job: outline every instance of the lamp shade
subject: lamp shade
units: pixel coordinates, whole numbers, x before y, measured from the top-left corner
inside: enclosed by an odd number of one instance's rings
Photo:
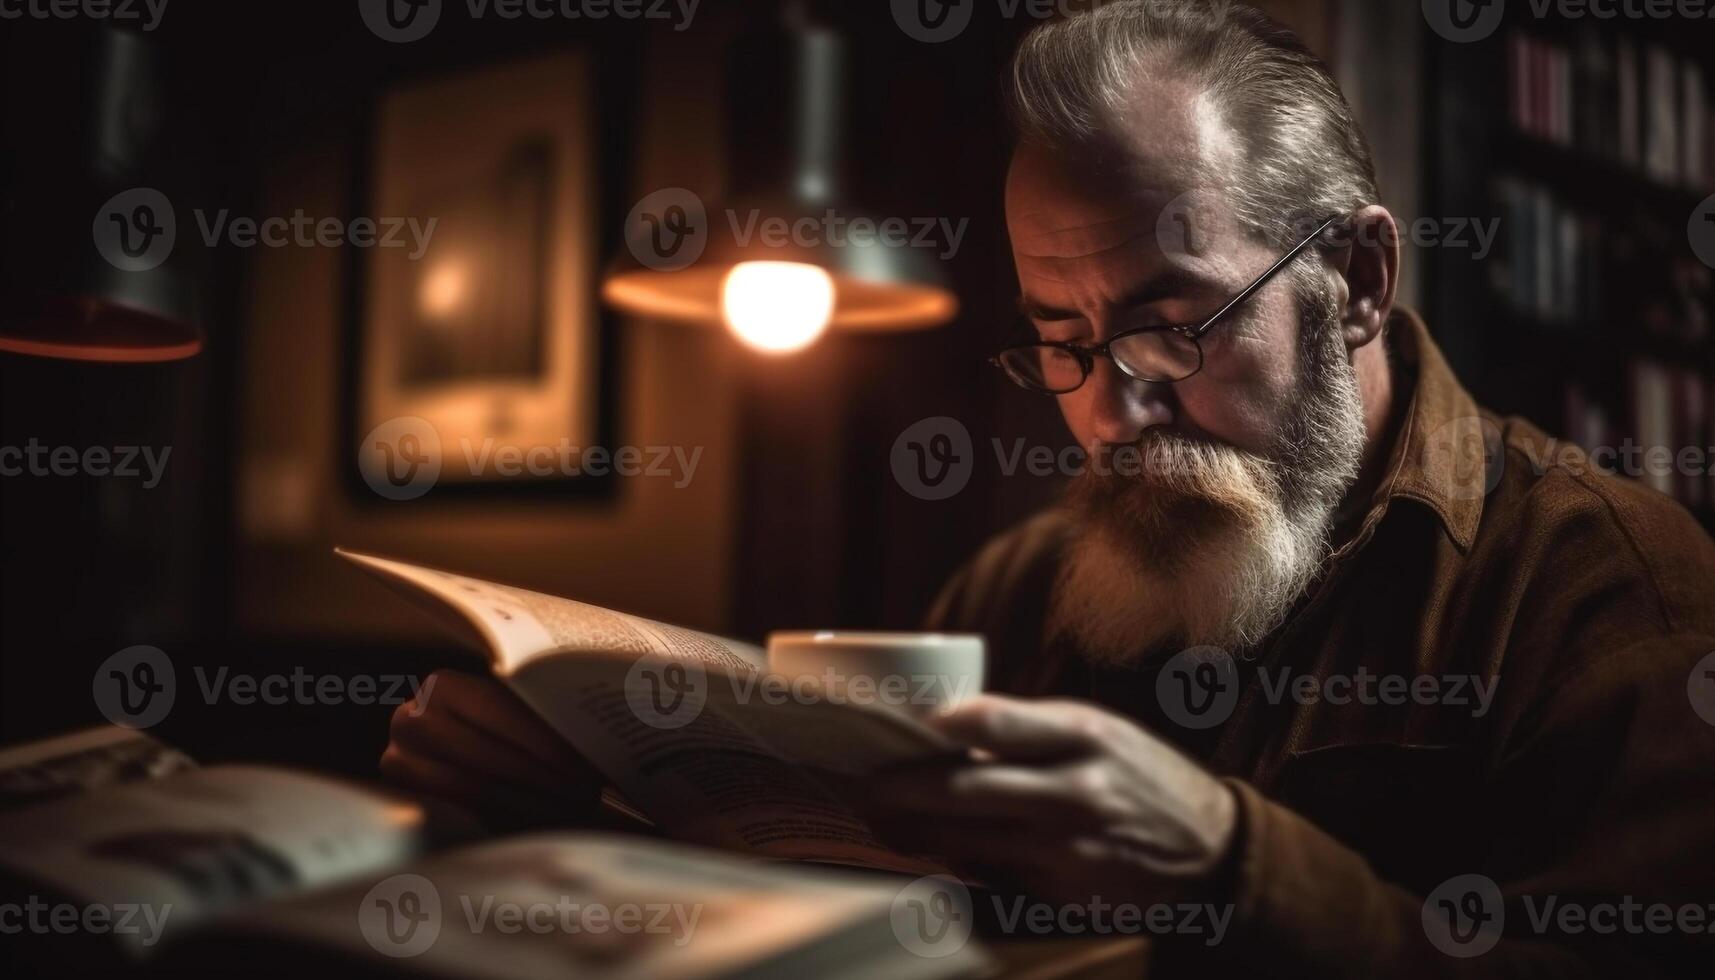
[[[603,282],[603,300],[628,313],[689,323],[740,325],[731,318],[735,269],[765,262],[780,273],[778,303],[791,302],[783,287],[801,277],[783,276],[792,266],[819,269],[833,288],[825,326],[830,329],[879,332],[924,329],[948,322],[959,308],[935,250],[913,246],[897,222],[879,221],[843,196],[844,44],[840,35],[825,27],[779,27],[749,35],[735,44],[726,99],[729,194],[712,209],[688,190],[659,191],[638,204],[627,224],[625,245]],[[688,253],[680,247],[683,238],[692,241]]]
[[[164,98],[160,54],[144,35],[105,24],[88,30],[42,33],[25,46],[14,31],[7,48],[7,158],[0,189],[0,351],[83,360],[134,362],[171,360],[195,355],[202,347],[197,285],[188,249],[176,237],[171,205],[161,188],[171,186],[161,168]]]

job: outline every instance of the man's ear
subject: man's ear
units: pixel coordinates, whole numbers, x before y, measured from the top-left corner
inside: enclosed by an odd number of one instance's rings
[[[1342,237],[1344,248],[1332,258],[1335,270],[1344,280],[1345,306],[1340,312],[1342,336],[1349,351],[1361,348],[1378,337],[1391,314],[1396,294],[1401,255],[1398,229],[1392,214],[1380,205],[1370,205],[1356,212]]]

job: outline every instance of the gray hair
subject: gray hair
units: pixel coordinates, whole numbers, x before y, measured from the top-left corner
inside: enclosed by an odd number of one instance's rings
[[[1202,84],[1237,136],[1247,164],[1242,174],[1224,175],[1242,226],[1283,250],[1328,216],[1349,214],[1379,199],[1371,153],[1355,117],[1327,66],[1292,32],[1251,7],[1222,0],[1121,0],[1042,25],[1026,36],[1014,58],[1011,75],[1012,115],[1019,139],[1051,146],[1073,145],[1110,135],[1139,82],[1155,71],[1188,77]]]

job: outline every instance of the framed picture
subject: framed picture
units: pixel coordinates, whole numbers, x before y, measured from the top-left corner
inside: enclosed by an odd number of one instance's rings
[[[355,259],[348,402],[351,444],[363,467],[389,473],[395,453],[435,468],[435,492],[484,492],[519,487],[603,490],[606,468],[579,466],[583,452],[608,445],[611,431],[611,328],[597,297],[604,253],[604,189],[615,151],[601,148],[618,134],[604,124],[597,59],[585,50],[573,50],[413,81],[383,90],[375,101],[354,216],[376,221],[377,243],[353,251]],[[387,454],[372,461],[361,455],[372,449]]]

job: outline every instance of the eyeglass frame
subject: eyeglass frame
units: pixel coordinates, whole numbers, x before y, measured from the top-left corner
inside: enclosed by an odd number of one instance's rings
[[[989,363],[1005,371],[1009,379],[1026,390],[1056,396],[1067,394],[1081,389],[1093,372],[1096,357],[1106,357],[1127,377],[1153,384],[1175,384],[1199,374],[1205,363],[1201,339],[1223,319],[1265,287],[1284,269],[1343,218],[1340,214],[1326,219],[1317,229],[1287,252],[1268,269],[1214,313],[1197,325],[1158,324],[1125,330],[1097,345],[1081,345],[1074,342],[1039,340],[1007,346],[989,358]],[[1146,333],[1175,331],[1191,340],[1197,352],[1197,366],[1188,375],[1169,381],[1141,378],[1129,371],[1111,354],[1111,344],[1126,338]],[[1075,387],[1057,391],[1020,382],[1001,360],[1004,356],[1014,350],[1049,347],[1067,351],[1079,360],[1083,377]]]

